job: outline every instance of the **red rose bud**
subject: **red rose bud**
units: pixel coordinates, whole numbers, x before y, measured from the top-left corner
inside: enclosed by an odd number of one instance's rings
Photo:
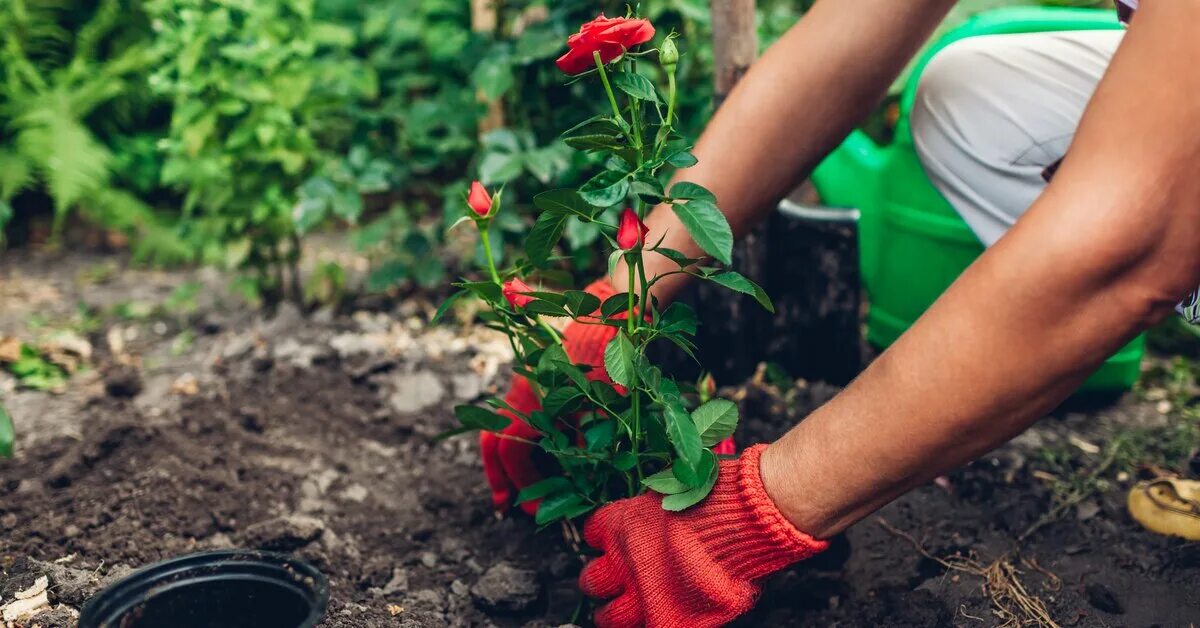
[[[486,217],[490,212],[492,208],[492,198],[482,184],[475,180],[471,185],[467,202],[472,211],[481,217]]]
[[[635,46],[649,41],[654,37],[655,29],[647,19],[607,18],[602,14],[595,19],[582,25],[579,32],[568,39],[568,52],[558,59],[556,63],[560,70],[571,75],[579,74],[587,71],[595,66],[594,53],[600,53],[601,62],[607,64],[623,56],[625,51]]]
[[[628,250],[645,244],[645,237],[649,230],[646,226],[632,209],[626,208],[621,215],[616,240],[619,247],[624,250]]]
[[[535,299],[523,293],[533,292],[532,288],[519,279],[515,278],[504,283],[502,291],[504,298],[516,309],[520,309]]]

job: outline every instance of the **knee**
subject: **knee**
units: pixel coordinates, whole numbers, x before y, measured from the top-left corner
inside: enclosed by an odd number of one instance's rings
[[[953,164],[963,157],[962,153],[968,150],[977,156],[998,152],[999,147],[993,145],[1006,134],[991,132],[999,120],[991,119],[1003,95],[994,92],[1003,87],[989,77],[987,68],[994,63],[995,57],[988,52],[986,38],[972,38],[956,42],[939,51],[923,69],[910,115],[910,124],[914,143],[923,161],[944,164]]]

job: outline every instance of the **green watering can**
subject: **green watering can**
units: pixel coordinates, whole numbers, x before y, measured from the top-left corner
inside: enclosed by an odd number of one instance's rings
[[[867,338],[874,346],[885,347],[895,341],[984,250],[972,231],[928,180],[915,150],[908,122],[920,74],[933,55],[954,41],[978,35],[1073,30],[1120,29],[1113,10],[1041,7],[1013,7],[983,12],[941,38],[920,60],[905,87],[900,104],[900,119],[892,144],[879,146],[861,131],[855,131],[813,172],[812,180],[827,205],[856,208],[859,212],[860,273],[870,301]],[[1121,391],[1131,388],[1139,376],[1145,341],[1142,335],[1106,362],[1083,386],[1084,391]]]

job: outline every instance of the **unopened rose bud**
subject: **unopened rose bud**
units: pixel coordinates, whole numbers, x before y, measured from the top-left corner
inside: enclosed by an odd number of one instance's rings
[[[471,185],[467,202],[469,207],[480,217],[487,217],[492,209],[492,199],[482,184],[478,181],[474,181]]]
[[[660,64],[665,68],[669,70],[678,64],[679,58],[679,53],[672,37],[667,37],[659,47],[659,54]]]
[[[502,293],[505,299],[516,309],[519,309],[536,299],[523,293],[533,292],[532,288],[519,279],[513,278],[503,284],[502,289]]]
[[[632,209],[626,208],[620,218],[616,240],[619,247],[624,250],[629,250],[644,245],[645,237],[649,230],[646,226]]]

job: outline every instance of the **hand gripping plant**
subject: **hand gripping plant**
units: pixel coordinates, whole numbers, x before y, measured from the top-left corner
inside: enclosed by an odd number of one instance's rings
[[[655,33],[648,20],[600,17],[586,24],[568,40],[569,52],[558,60],[558,67],[578,80],[595,77],[612,111],[587,119],[563,134],[568,146],[606,156],[604,169],[579,188],[547,191],[532,199],[540,213],[526,239],[525,258],[502,270],[494,262],[488,228],[502,206],[502,192],[491,194],[476,182],[467,196],[468,213],[459,222],[472,221],[480,233],[487,263],[488,279],[456,283],[460,290],[441,307],[437,319],[455,299],[473,294],[491,306],[481,317],[485,325],[506,334],[514,353],[515,387],[527,385],[538,402],[533,410],[519,409],[500,397],[488,400],[491,409],[461,405],[454,410],[463,427],[453,433],[479,429],[499,438],[519,440],[544,450],[557,461],[560,471],[519,491],[518,502],[540,502],[535,519],[540,525],[581,516],[609,501],[638,494],[648,488],[664,495],[663,508],[680,511],[702,500],[712,489],[718,474],[717,455],[739,421],[734,402],[711,398],[709,387],[682,386],[646,359],[650,343],[667,340],[694,357],[695,311],[679,302],[662,309],[649,291],[658,280],[674,274],[688,274],[755,297],[768,310],[773,306],[760,287],[727,267],[734,238],[713,194],[698,184],[678,181],[668,191],[663,184],[669,171],[697,163],[688,146],[673,128],[676,99],[675,71],[679,56],[672,34],[654,50],[639,50]],[[553,290],[530,287],[552,261],[552,251],[571,220],[597,224],[611,248],[609,275],[624,258],[629,274],[616,280],[626,290]],[[711,257],[698,260],[646,240],[645,212],[656,204],[669,204],[695,242]],[[546,322],[548,318],[567,318],[593,334],[608,334],[601,364],[572,363],[561,333]],[[650,79],[637,71],[638,62],[655,54],[667,83],[665,99]],[[652,254],[670,259],[678,269],[648,279],[643,259]],[[519,437],[504,429],[517,420],[530,427]],[[605,221],[611,210],[623,207],[616,225]]]

